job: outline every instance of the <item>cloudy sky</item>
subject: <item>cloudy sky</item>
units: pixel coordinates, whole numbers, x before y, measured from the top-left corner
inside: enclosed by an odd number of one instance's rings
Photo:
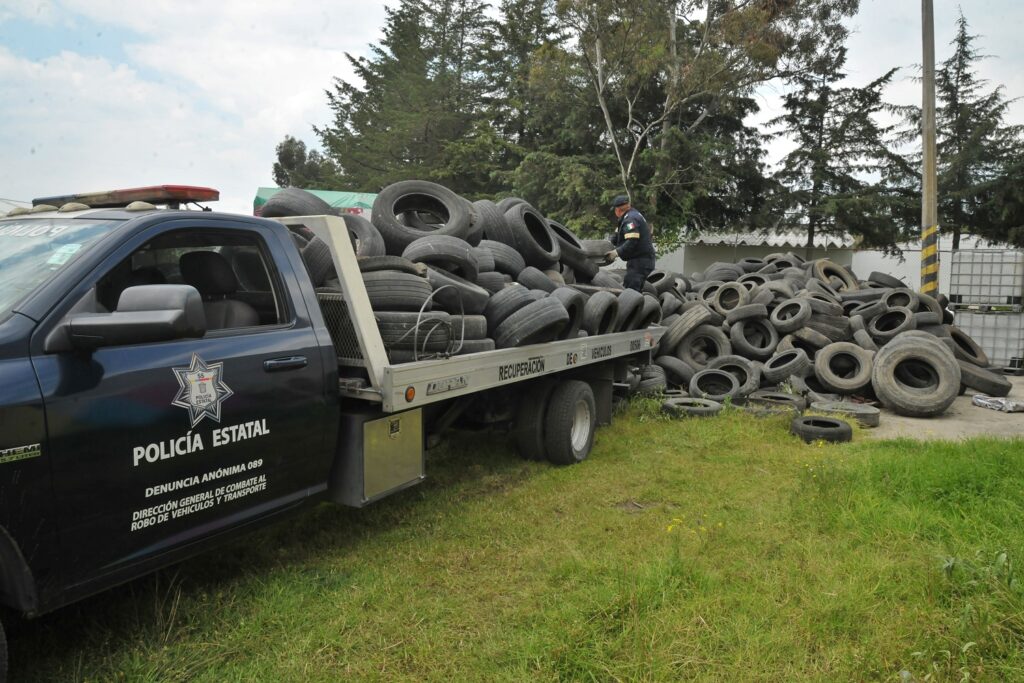
[[[256,187],[270,185],[275,145],[288,133],[314,144],[311,126],[329,120],[324,93],[334,76],[349,77],[351,72],[343,53],[364,54],[379,37],[384,18],[383,3],[315,0],[220,0],[214,3],[191,0],[0,0],[0,198],[22,200],[48,195],[166,183],[209,185],[221,190],[220,210],[249,212]],[[919,2],[915,0],[863,0],[860,14],[851,22],[856,33],[849,44],[850,80],[865,84],[893,65],[911,65],[920,62]],[[1024,96],[1024,43],[1018,35],[1024,12],[1016,0],[962,0],[961,4],[986,53],[998,56],[982,64],[982,75],[1005,86],[1009,97]],[[940,61],[947,53],[959,4],[950,0],[936,0],[936,44]],[[921,99],[909,69],[900,74],[887,96],[891,102],[914,103]],[[765,120],[777,113],[778,92],[768,87],[761,96]],[[1024,102],[1013,108],[1014,121],[1024,123]]]

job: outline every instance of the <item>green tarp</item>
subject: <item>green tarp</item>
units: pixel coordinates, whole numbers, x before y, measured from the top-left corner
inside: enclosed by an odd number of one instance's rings
[[[368,214],[372,207],[376,194],[368,193],[316,190],[311,189],[307,191],[322,199],[334,208],[361,209]],[[254,215],[259,215],[261,208],[267,200],[281,189],[276,187],[259,187],[253,205]]]

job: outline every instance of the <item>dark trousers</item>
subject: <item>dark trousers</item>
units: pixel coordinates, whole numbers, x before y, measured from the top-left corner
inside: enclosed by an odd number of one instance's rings
[[[624,288],[630,288],[642,293],[644,283],[647,277],[654,269],[655,264],[654,259],[647,257],[637,257],[627,261],[627,267],[623,282]]]

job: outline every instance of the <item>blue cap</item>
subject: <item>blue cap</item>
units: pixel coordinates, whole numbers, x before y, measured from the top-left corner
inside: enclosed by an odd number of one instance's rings
[[[627,195],[621,194],[620,195],[616,195],[612,201],[612,208],[616,208],[620,206],[629,204],[630,201]]]

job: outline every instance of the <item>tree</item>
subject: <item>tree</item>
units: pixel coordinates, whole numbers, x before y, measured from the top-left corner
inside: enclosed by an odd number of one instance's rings
[[[807,250],[813,249],[815,235],[850,233],[860,237],[865,245],[892,247],[904,236],[887,188],[877,179],[890,158],[888,146],[893,127],[880,125],[878,117],[888,109],[882,99],[882,91],[894,74],[895,68],[863,87],[838,86],[843,77],[847,50],[840,45],[818,55],[809,69],[790,78],[793,89],[784,96],[784,113],[768,125],[781,129],[774,135],[788,137],[795,147],[783,159],[776,178],[786,190],[780,195],[787,222],[798,222],[806,228]]]
[[[333,162],[316,150],[308,151],[305,143],[287,134],[283,141],[276,146],[277,161],[273,165],[273,178],[278,187],[327,188],[334,186],[338,171]]]

